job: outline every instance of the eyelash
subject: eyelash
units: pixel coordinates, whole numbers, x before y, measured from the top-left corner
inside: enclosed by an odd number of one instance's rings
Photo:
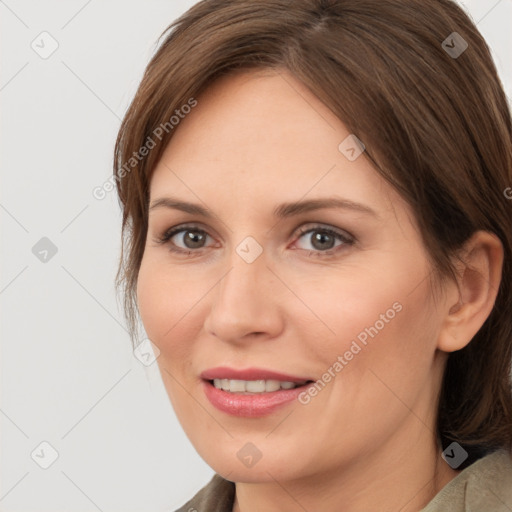
[[[356,239],[352,236],[330,228],[318,225],[314,226],[304,227],[299,228],[297,236],[298,239],[308,233],[320,232],[334,237],[344,243],[334,248],[323,251],[317,250],[309,250],[309,256],[314,255],[317,257],[326,257],[331,256],[338,252],[341,248],[354,245]],[[168,243],[170,252],[178,253],[188,257],[195,253],[198,254],[204,248],[186,250],[175,246],[170,243],[170,239],[177,234],[188,231],[192,231],[212,237],[207,232],[193,225],[182,225],[170,229],[163,233],[163,235],[154,240],[156,243],[164,245]]]

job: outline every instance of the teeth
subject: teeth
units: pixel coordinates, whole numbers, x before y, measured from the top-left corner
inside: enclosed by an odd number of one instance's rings
[[[291,389],[304,384],[305,383],[295,383],[287,381],[269,380],[257,380],[251,381],[224,379],[214,379],[213,382],[215,388],[230,392],[243,393],[260,393],[276,391],[280,389]]]
[[[240,380],[230,380],[228,385],[228,389],[226,390],[233,392],[242,392],[246,391],[244,381]]]
[[[262,382],[265,382],[265,392],[271,392],[276,391],[282,388],[282,382],[275,380],[269,380],[265,381]],[[292,384],[292,387],[296,387],[291,383],[289,384]]]

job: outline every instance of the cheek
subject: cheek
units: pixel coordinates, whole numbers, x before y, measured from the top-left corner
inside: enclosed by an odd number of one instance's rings
[[[306,416],[317,418],[318,428],[328,437],[341,426],[347,433],[344,440],[340,440],[339,449],[346,449],[345,441],[358,446],[362,439],[377,439],[390,433],[408,414],[407,404],[416,404],[422,393],[430,396],[429,391],[435,347],[436,326],[428,301],[429,288],[426,282],[411,292],[410,280],[397,278],[393,287],[378,285],[378,281],[367,280],[359,274],[360,279],[357,284],[348,279],[341,283],[331,283],[323,288],[325,292],[323,304],[320,296],[315,292],[307,296],[308,304],[336,334],[331,333],[318,321],[310,326],[304,338],[314,342],[308,343],[305,358],[315,364],[317,376],[321,382],[318,394],[303,397]]]
[[[141,263],[138,276],[137,285],[137,303],[141,319],[148,337],[157,345],[165,326],[163,325],[165,305],[166,301],[170,298],[168,293],[172,293],[172,289],[167,289],[159,278],[155,270],[155,266],[148,258],[144,257]]]
[[[183,380],[183,373],[189,372],[192,360],[193,340],[197,335],[199,323],[194,318],[198,296],[204,295],[205,291],[199,280],[184,279],[183,274],[174,269],[150,255],[144,257],[139,271],[137,285],[137,301],[141,319],[148,337],[158,348],[160,352],[157,362],[163,382],[171,402],[181,423],[192,421],[192,425],[198,422],[196,407],[180,384]]]
[[[389,329],[389,325],[396,322],[401,314],[403,295],[400,291],[400,283],[395,282],[394,288],[381,284],[365,271],[354,269],[350,272],[332,272],[330,276],[302,281],[300,285],[295,288],[309,311],[303,317],[301,331],[308,333],[303,339],[314,341],[310,345],[317,359],[340,354],[349,349],[352,341],[357,340],[361,348],[370,339],[379,336]]]
[[[180,358],[182,349],[179,343],[174,343],[173,340],[186,339],[190,336],[183,329],[193,329],[196,322],[189,322],[194,313],[194,306],[209,288],[199,279],[185,279],[179,269],[169,267],[156,258],[149,256],[143,258],[139,272],[137,286],[137,301],[141,319],[148,337],[158,346],[163,355],[168,351],[172,349],[175,358]]]
[[[422,268],[416,263],[415,268],[402,266],[400,270],[381,272],[385,276],[393,275],[393,279],[384,277],[377,272],[352,268],[350,272],[338,273],[335,279],[308,279],[295,289],[310,311],[301,320],[302,339],[307,340],[307,358],[318,363],[317,370],[326,371],[342,356],[343,373],[349,374],[357,370],[351,377],[358,378],[366,367],[381,369],[386,372],[400,369],[403,375],[409,374],[422,365],[427,369],[429,364],[428,358],[432,356],[435,350],[436,331],[438,327],[434,311],[429,302],[429,284],[427,279],[418,286],[418,276],[428,272],[428,268]]]
[[[436,350],[437,321],[429,303],[429,288],[425,283],[410,294],[410,287],[406,286],[380,294],[380,300],[373,302],[365,315],[361,313],[356,324],[351,324],[351,336],[344,338],[345,359],[351,358],[342,371],[344,375],[343,386],[339,388],[339,392],[347,391],[347,386],[353,393],[354,404],[358,404],[361,415],[366,410],[378,411],[382,418],[402,414],[399,403],[412,404],[417,402],[419,396],[430,391],[432,375],[432,367]]]

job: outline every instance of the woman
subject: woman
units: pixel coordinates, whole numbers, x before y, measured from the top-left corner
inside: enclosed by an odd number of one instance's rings
[[[159,353],[158,364],[169,398],[188,437],[217,475],[179,511],[371,511],[506,510],[512,508],[512,398],[510,377],[512,353],[512,204],[505,193],[512,183],[512,131],[510,111],[486,43],[466,14],[451,0],[203,0],[176,21],[150,63],[117,137],[114,172],[123,213],[124,248],[117,282],[124,287],[126,312],[135,345],[137,315]]]

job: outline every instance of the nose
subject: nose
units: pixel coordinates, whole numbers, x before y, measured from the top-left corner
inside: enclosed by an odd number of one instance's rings
[[[243,343],[257,336],[261,339],[272,338],[278,336],[283,325],[282,307],[279,302],[279,295],[283,293],[278,288],[283,286],[268,267],[264,256],[265,250],[253,263],[247,263],[234,250],[228,263],[229,269],[211,293],[211,306],[204,323],[204,327],[209,334],[231,343]]]

